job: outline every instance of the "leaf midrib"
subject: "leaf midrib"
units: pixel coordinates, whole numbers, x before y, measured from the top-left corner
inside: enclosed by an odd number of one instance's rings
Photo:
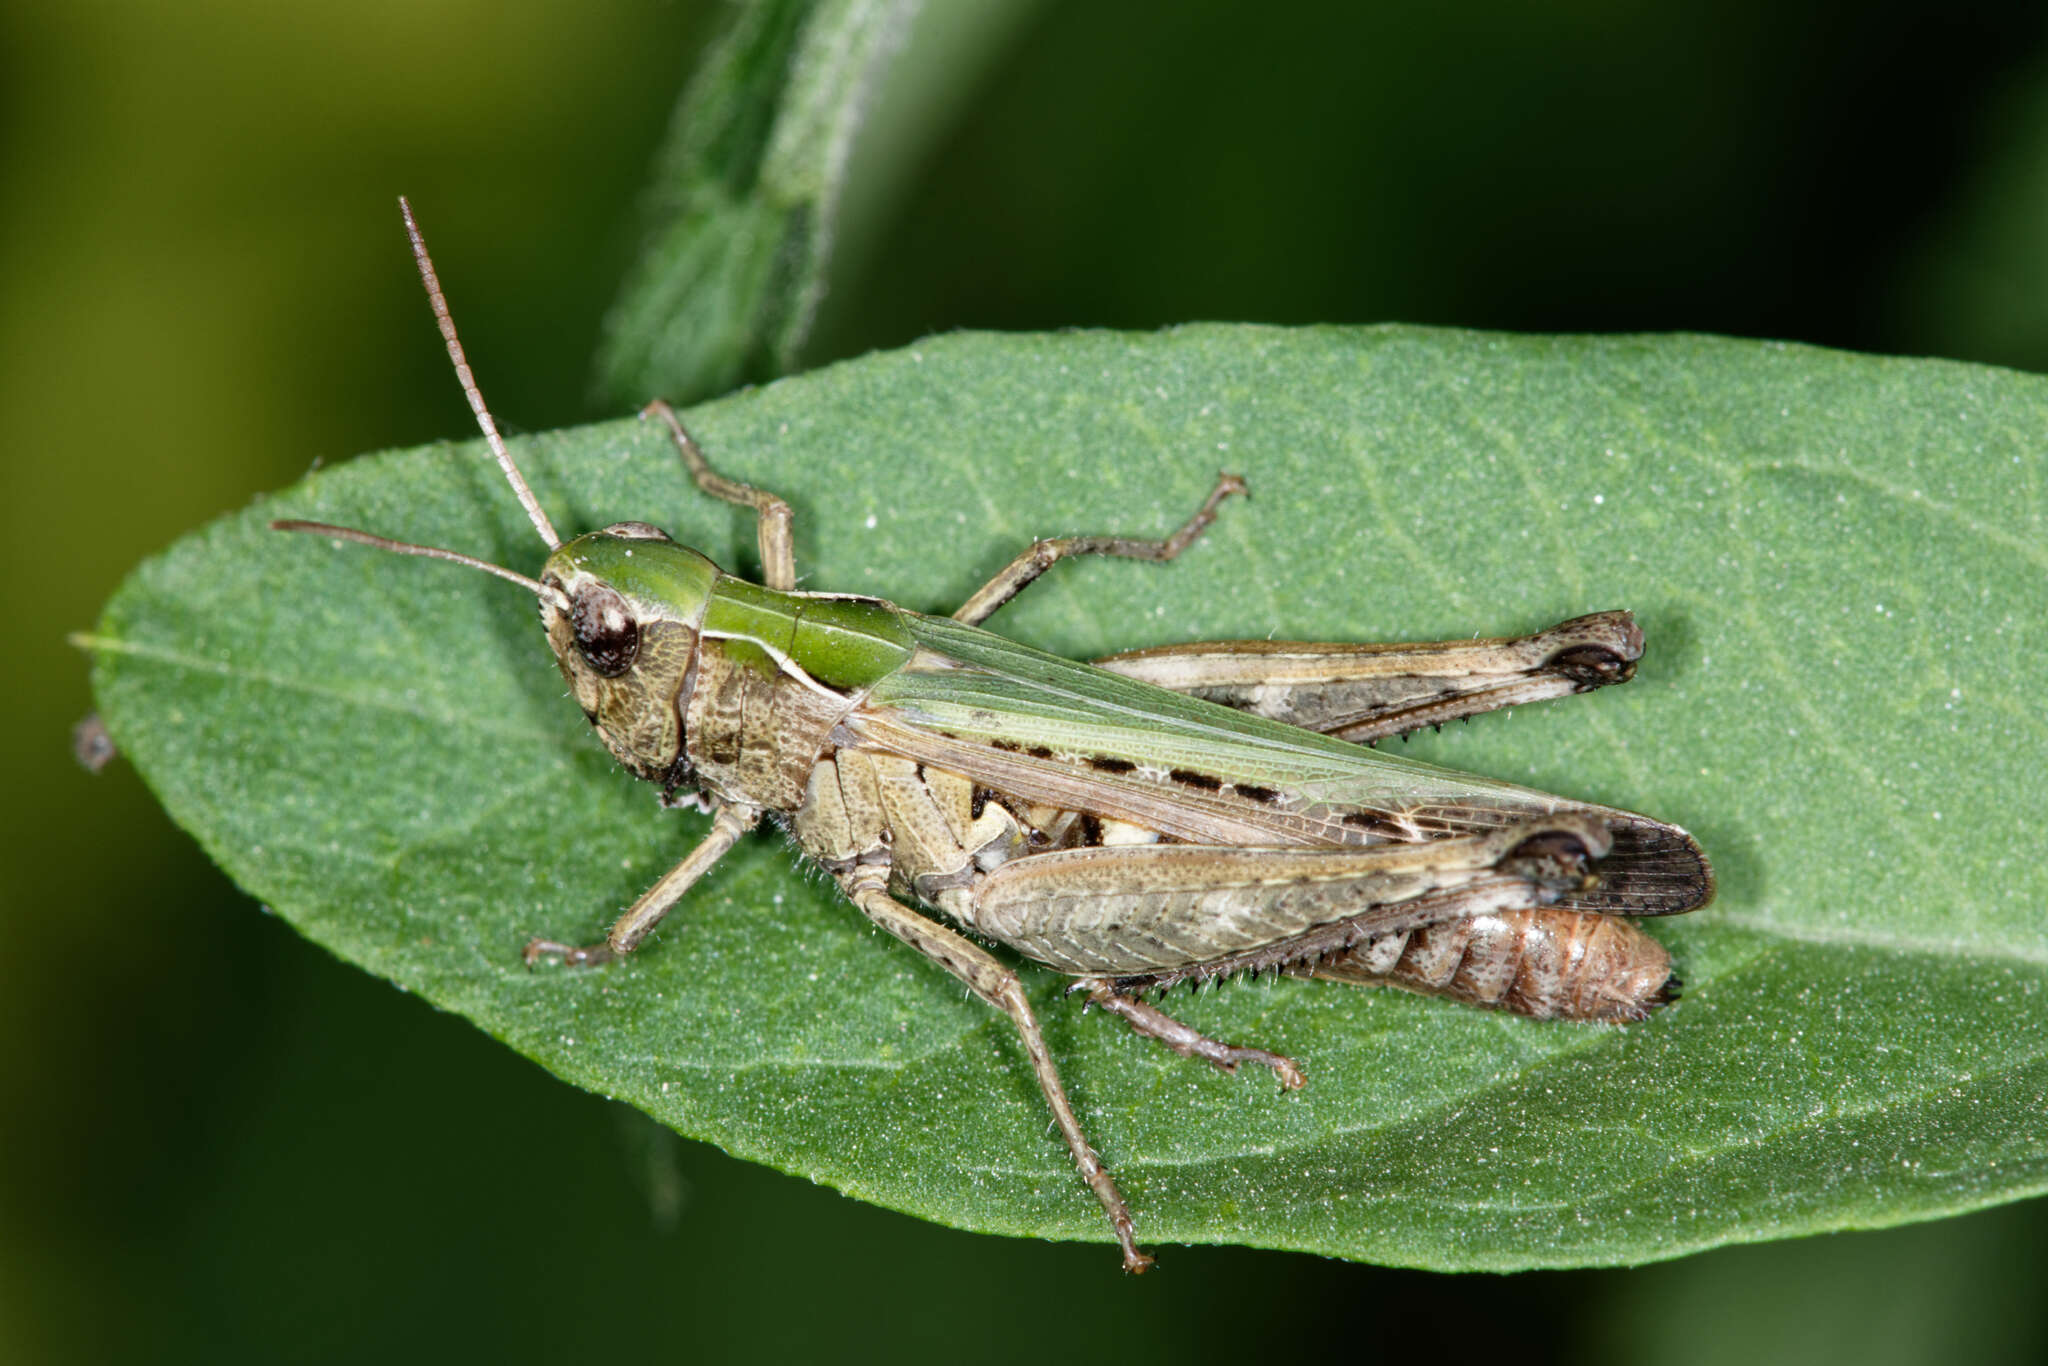
[[[259,683],[282,692],[318,697],[346,705],[404,716],[457,730],[522,742],[534,748],[552,749],[558,738],[550,728],[496,725],[483,708],[443,711],[402,700],[377,688],[358,692],[319,684],[306,678],[272,673],[239,665],[231,666],[151,644],[80,632],[70,639],[78,648],[145,659],[193,673]]]

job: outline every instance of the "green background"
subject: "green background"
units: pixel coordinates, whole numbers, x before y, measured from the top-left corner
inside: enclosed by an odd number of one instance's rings
[[[325,20],[249,6],[11,11],[5,22],[5,409],[19,426],[4,468],[27,629],[10,654],[8,913],[0,1338],[26,1359],[334,1357],[437,1352],[1041,1356],[1086,1342],[1143,1343],[1184,1359],[1343,1344],[1368,1353],[1754,1359],[1758,1350],[1875,1360],[2038,1356],[2048,1330],[2034,1293],[2048,1229],[2038,1202],[1926,1227],[1726,1251],[1641,1271],[1451,1279],[1233,1249],[1171,1248],[1161,1276],[1127,1282],[1101,1248],[977,1238],[919,1224],[669,1138],[635,1115],[564,1087],[473,1031],[312,950],[222,882],[120,766],[93,780],[69,766],[64,728],[87,708],[84,660],[63,646],[138,557],[320,460],[467,430],[395,229],[394,192],[416,196],[500,419],[531,431],[583,420],[596,325],[635,247],[631,204],[707,17],[690,8],[504,16],[495,7],[354,9]],[[1204,317],[1283,322],[1406,320],[1531,330],[1693,329],[2048,368],[2046,52],[2032,8],[1939,22],[1900,7],[1493,6],[1441,21],[1354,8],[1011,6],[910,55],[922,118],[882,117],[863,156],[813,359],[853,354],[947,327],[1152,326]]]

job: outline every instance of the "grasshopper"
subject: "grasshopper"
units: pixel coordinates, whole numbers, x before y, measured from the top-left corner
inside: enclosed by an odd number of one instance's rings
[[[1180,1054],[1233,1071],[1245,1062],[1270,1068],[1287,1090],[1305,1084],[1293,1059],[1202,1035],[1154,1004],[1159,988],[1262,971],[1405,988],[1544,1019],[1639,1020],[1675,989],[1667,952],[1629,919],[1690,911],[1711,899],[1713,875],[1696,841],[1672,824],[1377,752],[1370,743],[1420,727],[1627,681],[1642,651],[1642,635],[1626,611],[1583,616],[1530,636],[1402,646],[1225,641],[1134,651],[1085,665],[1026,648],[979,626],[1060,559],[1088,554],[1172,561],[1246,484],[1225,473],[1193,517],[1165,540],[1088,536],[1036,541],[947,618],[922,615],[872,597],[797,591],[788,503],[717,473],[667,404],[649,404],[701,491],[755,512],[764,584],[737,579],[648,523],[624,522],[562,542],[510,456],[476,384],[415,217],[400,200],[415,258],[452,363],[490,449],[548,552],[538,580],[463,554],[320,523],[282,520],[271,525],[478,568],[531,591],[564,679],[600,738],[627,771],[658,786],[667,805],[695,799],[713,816],[706,837],[589,946],[535,937],[523,957],[590,967],[633,951],[742,835],[772,816],[872,922],[936,962],[1009,1017],[1080,1175],[1103,1207],[1130,1272],[1147,1268],[1128,1205],[1082,1130],[1015,970],[983,946],[992,942],[1074,978],[1074,991]]]

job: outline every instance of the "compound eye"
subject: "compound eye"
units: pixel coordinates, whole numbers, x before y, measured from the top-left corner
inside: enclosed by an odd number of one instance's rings
[[[586,583],[576,594],[573,603],[572,625],[580,652],[593,670],[605,678],[615,678],[627,671],[636,658],[639,642],[639,627],[623,597],[614,590],[600,583]]]

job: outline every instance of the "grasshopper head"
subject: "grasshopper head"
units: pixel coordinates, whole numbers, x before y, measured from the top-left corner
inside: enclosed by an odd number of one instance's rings
[[[569,541],[550,554],[541,577],[540,612],[559,666],[583,712],[616,758],[636,776],[673,785],[683,779],[685,689],[695,660],[698,630],[718,571],[711,561],[646,523],[626,522]]]
[[[617,759],[638,777],[663,782],[671,791],[687,777],[682,717],[702,619],[718,572],[709,560],[646,523],[626,522],[562,543],[508,450],[474,380],[424,241],[407,201],[399,201],[421,278],[460,383],[495,460],[550,555],[539,581],[454,550],[399,541],[362,530],[313,521],[274,520],[272,529],[316,534],[407,555],[444,560],[492,574],[535,594],[559,666],[589,720]]]

